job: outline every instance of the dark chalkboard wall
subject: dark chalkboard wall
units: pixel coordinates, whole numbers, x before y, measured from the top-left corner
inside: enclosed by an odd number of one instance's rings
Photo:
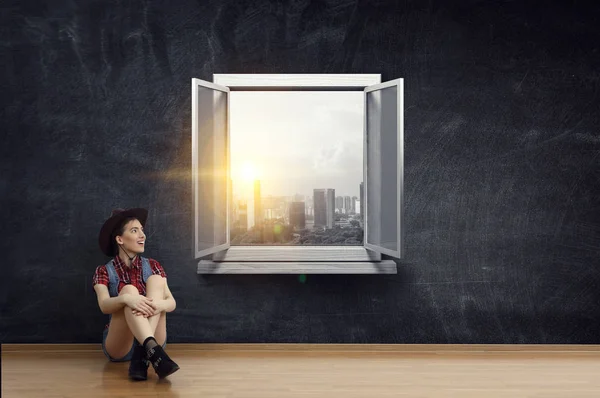
[[[573,2],[536,8],[520,2],[376,1],[73,1],[59,0],[50,2],[3,1],[0,26],[2,143],[0,151],[1,245],[0,340],[9,343],[98,343],[106,317],[99,312],[91,282],[95,267],[105,261],[97,246],[98,230],[113,207],[149,207],[147,255],[163,263],[179,307],[167,318],[170,342],[459,343],[600,343],[600,119],[600,38],[596,8]],[[382,80],[405,78],[405,188],[406,257],[395,276],[309,276],[305,285],[295,276],[268,275],[196,276],[192,242],[190,78],[212,79],[212,73],[382,73]]]

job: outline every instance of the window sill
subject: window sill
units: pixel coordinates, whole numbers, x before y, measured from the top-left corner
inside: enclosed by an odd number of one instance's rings
[[[232,246],[226,250],[213,254],[211,259],[216,262],[300,262],[340,262],[344,263],[351,262],[377,262],[381,261],[381,254],[367,249],[362,246],[303,246],[299,245],[295,246],[285,245],[287,246],[256,245],[258,246]]]
[[[394,260],[389,260],[366,262],[326,262],[290,261],[254,262],[250,261],[244,262],[219,262],[208,260],[201,260],[198,264],[197,273],[200,274],[397,274],[397,266]]]

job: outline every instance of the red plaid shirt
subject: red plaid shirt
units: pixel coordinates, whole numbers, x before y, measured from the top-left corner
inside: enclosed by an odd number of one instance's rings
[[[120,292],[123,287],[128,284],[135,286],[141,295],[146,295],[146,285],[143,279],[142,263],[140,257],[136,256],[132,263],[132,267],[127,267],[119,256],[114,256],[114,267],[119,279],[119,285],[117,291]],[[93,279],[93,285],[100,284],[109,285],[109,279],[108,272],[105,265],[99,265],[96,269]],[[148,258],[151,270],[153,275],[160,275],[164,278],[168,277],[161,265],[154,259]]]

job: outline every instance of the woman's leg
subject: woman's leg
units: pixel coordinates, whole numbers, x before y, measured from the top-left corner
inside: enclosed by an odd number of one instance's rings
[[[121,358],[129,352],[134,336],[142,344],[147,337],[154,336],[159,345],[163,345],[166,339],[166,314],[164,311],[156,315],[149,318],[133,315],[132,310],[128,307],[124,307],[123,310],[118,311],[112,315],[109,331],[106,341],[107,352],[114,358]],[[146,297],[151,297],[157,300],[164,299],[165,292],[164,281],[162,277],[158,275],[154,275],[147,279],[147,292]],[[139,294],[138,290],[132,285],[125,285],[119,294]],[[119,355],[122,351],[124,355]]]
[[[156,340],[159,345],[164,346],[167,337],[166,334],[166,312],[162,311],[160,315],[159,319],[154,335]]]
[[[134,315],[132,309],[127,306],[124,306],[123,311],[125,320],[131,334],[137,339],[140,344],[143,344],[146,339],[153,336],[153,332],[148,319],[140,315]],[[136,287],[132,285],[126,285],[121,289],[120,295],[126,293],[134,295],[140,295]]]
[[[105,348],[110,357],[118,359],[123,357],[128,354],[131,349],[133,340],[133,336],[126,321],[124,309],[121,309],[111,315],[111,319],[108,332],[105,343]],[[137,289],[131,285],[126,285],[119,294],[120,295],[133,292],[128,288],[132,286],[137,294]]]
[[[160,378],[166,377],[179,369],[179,367],[166,353],[161,346],[164,344],[166,337],[166,313],[164,311],[149,318],[139,317],[145,320],[154,337],[154,340],[150,340],[145,348],[149,361],[152,365]],[[146,282],[146,297],[151,298],[155,301],[163,300],[165,296],[165,286],[164,279],[158,275],[153,275],[148,278]]]
[[[164,279],[159,275],[151,275],[146,282],[146,297],[154,299],[153,301],[163,300],[165,296],[165,286]],[[159,345],[163,344],[166,338],[166,314],[164,311],[149,318],[148,318],[152,332]]]

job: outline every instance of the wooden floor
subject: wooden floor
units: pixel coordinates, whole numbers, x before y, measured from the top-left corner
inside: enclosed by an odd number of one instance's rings
[[[97,345],[60,345],[54,346],[2,345],[2,397],[221,397],[225,398],[336,397],[486,397],[538,397],[549,398],[600,397],[600,346],[473,346],[391,345],[249,345],[171,344],[166,349],[182,369],[161,382],[149,368],[150,379],[144,382],[130,382],[127,378],[128,363],[112,363],[107,361]]]

